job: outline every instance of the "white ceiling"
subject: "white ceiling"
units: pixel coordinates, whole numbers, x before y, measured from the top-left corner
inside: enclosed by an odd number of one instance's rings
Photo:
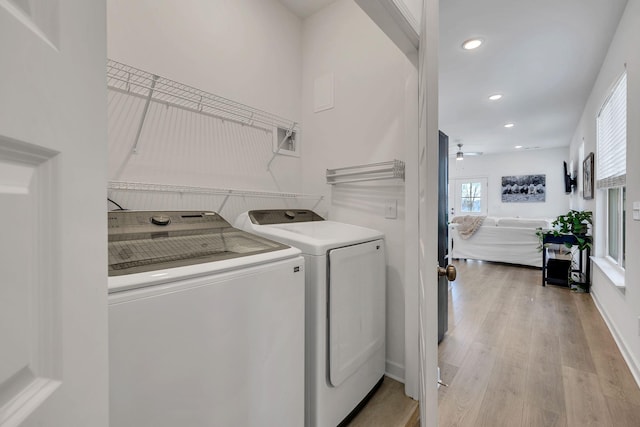
[[[450,152],[457,151],[456,144],[463,143],[463,151],[490,153],[514,151],[516,144],[531,149],[568,146],[626,4],[628,0],[440,0],[439,101],[439,128],[449,136]],[[297,16],[306,18],[336,0],[278,0]],[[461,47],[462,42],[473,37],[481,37],[485,43],[475,51],[464,51]],[[488,95],[502,93],[503,99],[493,102],[488,100]],[[509,121],[516,125],[510,129],[503,128]]]
[[[627,0],[440,0],[439,102],[439,128],[449,136],[450,151],[457,151],[456,143],[463,143],[463,151],[478,151],[486,153],[513,151],[517,144],[529,149],[568,146],[607,51]],[[464,51],[461,47],[462,42],[473,37],[484,38],[484,44],[475,51]],[[500,101],[489,101],[487,96],[498,92],[504,95]],[[516,125],[510,129],[503,128],[509,121]]]

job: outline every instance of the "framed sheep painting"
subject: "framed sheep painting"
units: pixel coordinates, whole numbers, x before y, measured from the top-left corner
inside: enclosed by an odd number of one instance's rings
[[[537,175],[502,176],[502,202],[510,203],[517,202],[545,202],[546,190],[546,177],[544,174]]]

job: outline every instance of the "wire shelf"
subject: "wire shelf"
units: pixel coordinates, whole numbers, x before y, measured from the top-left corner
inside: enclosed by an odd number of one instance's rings
[[[156,102],[212,116],[231,121],[272,131],[274,127],[278,127],[295,131],[300,130],[296,122],[204,91],[109,59],[107,63],[107,87],[110,89]]]
[[[323,200],[324,196],[298,193],[284,192],[271,192],[255,190],[245,190],[187,186],[147,183],[116,181],[110,181],[108,184],[108,189],[113,190],[120,190],[146,192],[160,192],[192,194],[251,197],[260,198],[297,199]]]
[[[326,170],[326,178],[327,184],[335,185],[335,184],[359,182],[392,179],[402,179],[404,182],[405,174],[405,162],[398,160],[392,161],[352,166]]]

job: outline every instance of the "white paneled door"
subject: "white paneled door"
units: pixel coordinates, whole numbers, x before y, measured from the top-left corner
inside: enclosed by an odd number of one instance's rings
[[[422,427],[434,427],[438,425],[438,414],[437,367],[438,363],[437,342],[438,317],[437,302],[438,298],[437,253],[438,221],[438,158],[439,142],[438,119],[438,40],[439,6],[438,0],[425,0],[422,15],[419,52],[419,140],[418,147],[419,203],[418,207],[419,217],[419,261],[420,265],[419,280],[419,321],[420,355],[420,421]]]
[[[104,0],[0,0],[0,426],[108,427],[108,415],[106,243],[106,103],[105,73],[106,41]]]

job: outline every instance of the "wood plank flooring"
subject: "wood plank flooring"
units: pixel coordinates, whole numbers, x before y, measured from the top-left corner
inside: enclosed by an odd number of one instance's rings
[[[572,293],[566,288],[540,286],[541,272],[537,269],[471,261],[455,261],[459,278],[450,285],[449,328],[447,335],[438,348],[442,380],[450,387],[441,387],[439,394],[439,426],[578,427],[590,426],[607,427],[640,426],[640,391],[589,294]]]
[[[418,402],[406,396],[404,392],[404,384],[387,377],[385,377],[382,385],[352,421],[348,423],[348,427],[419,427],[419,423],[418,418],[419,414],[418,407]]]

